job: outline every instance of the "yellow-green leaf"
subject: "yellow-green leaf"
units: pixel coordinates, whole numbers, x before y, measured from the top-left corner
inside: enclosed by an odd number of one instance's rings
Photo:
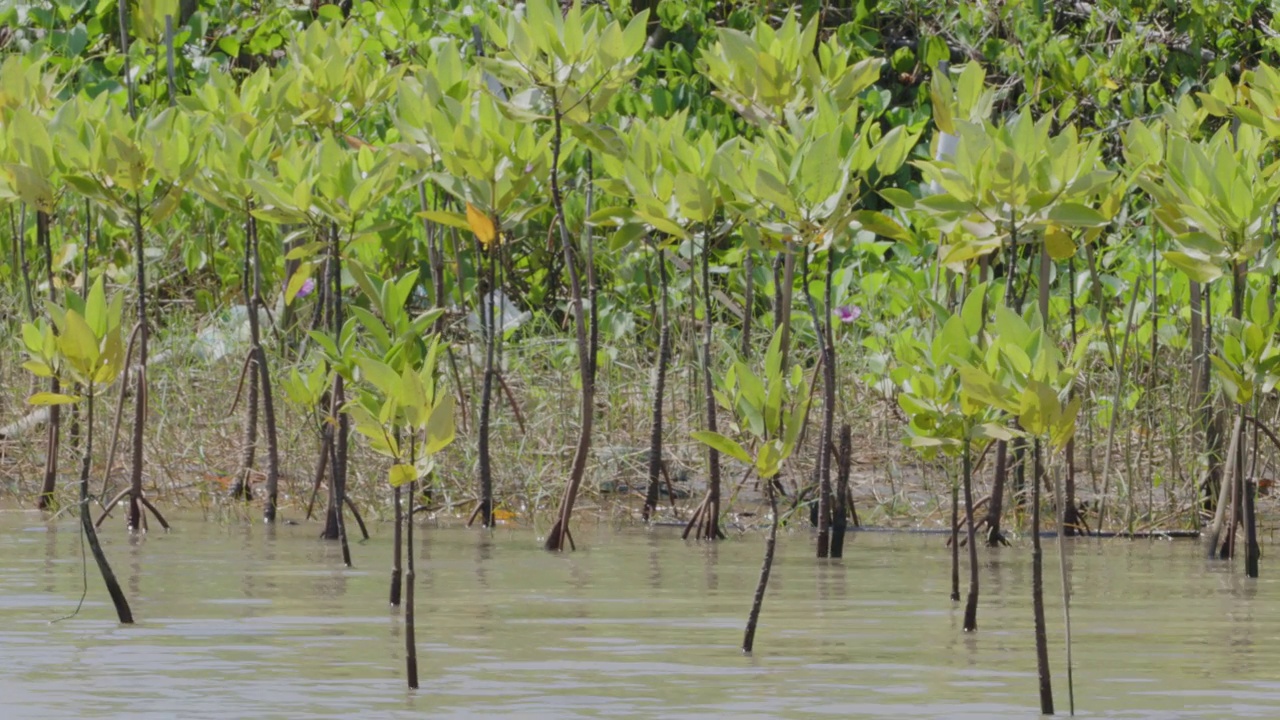
[[[392,487],[398,487],[408,483],[417,479],[417,470],[415,466],[406,464],[395,464],[389,469],[388,480]]]
[[[454,439],[455,432],[454,415],[454,403],[451,395],[445,394],[433,409],[426,425],[426,440],[424,449],[427,454],[434,454],[450,444]]]
[[[59,393],[43,392],[37,392],[28,398],[28,404],[40,406],[70,404],[74,403],[79,401],[79,397]]]
[[[1062,260],[1072,257],[1076,251],[1076,245],[1067,232],[1055,225],[1046,228],[1044,241],[1049,255],[1053,260]]]
[[[53,371],[50,366],[43,362],[35,360],[29,360],[21,364],[26,369],[33,374],[39,377],[53,377]]]

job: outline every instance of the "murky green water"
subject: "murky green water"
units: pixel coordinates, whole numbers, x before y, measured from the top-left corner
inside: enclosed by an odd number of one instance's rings
[[[419,632],[422,690],[403,688],[401,618],[386,606],[389,537],[354,547],[356,569],[341,569],[336,548],[316,540],[311,527],[227,527],[181,518],[177,532],[130,543],[117,526],[106,532],[105,545],[140,620],[138,627],[118,627],[94,567],[89,569],[89,599],[77,618],[49,624],[73,609],[81,591],[80,540],[73,522],[47,528],[34,513],[0,512],[0,717],[11,718],[627,717],[682,718],[736,717],[1029,718],[1037,713],[1027,547],[982,552],[980,633],[960,633],[961,612],[948,601],[949,554],[937,536],[856,534],[845,561],[814,562],[807,533],[783,537],[754,658],[737,651],[763,542],[755,535],[708,547],[683,543],[671,529],[579,532],[580,552],[558,557],[542,552],[531,530],[427,530],[420,550]],[[1280,718],[1280,567],[1265,565],[1260,583],[1202,559],[1196,543],[1085,541],[1072,548],[1077,706],[1080,715],[1119,718]],[[1067,706],[1055,544],[1047,546],[1053,671],[1060,709]]]

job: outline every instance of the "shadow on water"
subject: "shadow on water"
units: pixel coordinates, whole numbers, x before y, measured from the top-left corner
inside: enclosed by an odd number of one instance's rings
[[[743,657],[736,648],[759,566],[761,539],[752,534],[711,545],[680,542],[677,529],[579,530],[581,552],[554,556],[540,550],[533,532],[508,528],[486,531],[424,527],[419,547],[421,692],[402,689],[402,617],[385,604],[390,529],[356,549],[356,568],[344,568],[336,545],[318,542],[311,526],[219,526],[185,519],[176,532],[132,542],[115,529],[103,535],[108,554],[120,558],[141,624],[121,629],[91,574],[88,600],[77,618],[49,624],[72,610],[81,592],[79,536],[70,522],[47,528],[36,515],[0,512],[0,705],[3,717],[309,718],[340,717],[664,717],[1034,718],[1035,688],[1027,547],[980,550],[982,598],[978,634],[960,633],[962,608],[948,600],[949,553],[940,536],[854,534],[843,560],[813,561],[808,534],[784,534],[754,657]],[[1077,704],[1084,716],[1126,718],[1280,717],[1280,582],[1249,580],[1226,564],[1206,563],[1196,542],[1083,540],[1071,544]],[[1063,662],[1055,539],[1046,548],[1052,660]]]

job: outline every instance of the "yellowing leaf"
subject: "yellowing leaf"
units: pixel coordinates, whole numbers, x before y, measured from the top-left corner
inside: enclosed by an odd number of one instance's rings
[[[392,487],[398,487],[417,479],[417,470],[414,465],[402,464],[395,464],[389,469],[388,480]]]
[[[1046,230],[1044,239],[1048,253],[1053,260],[1062,260],[1072,257],[1076,251],[1076,246],[1068,233],[1058,226],[1049,226]]]
[[[466,211],[467,221],[470,228],[474,233],[483,248],[487,250],[490,246],[497,239],[498,231],[496,226],[490,217],[471,204],[467,202]]]

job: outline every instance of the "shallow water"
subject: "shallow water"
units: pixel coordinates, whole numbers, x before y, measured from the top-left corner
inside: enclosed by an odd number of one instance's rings
[[[179,518],[176,532],[130,542],[117,524],[106,531],[103,543],[139,619],[137,627],[119,627],[95,568],[89,567],[89,596],[78,616],[50,624],[74,609],[81,592],[80,538],[74,521],[47,527],[36,514],[0,511],[0,718],[94,718],[549,717],[771,718],[776,717],[1031,718],[1038,708],[1031,626],[1029,546],[981,551],[982,598],[977,635],[961,633],[962,609],[949,602],[949,551],[938,536],[857,534],[842,561],[814,561],[808,534],[783,535],[753,658],[737,651],[763,544],[758,535],[743,536],[711,547],[686,543],[672,529],[579,530],[580,551],[560,557],[544,553],[531,530],[426,529],[419,556],[418,627],[421,691],[403,688],[402,622],[386,605],[390,532],[353,547],[356,569],[342,569],[336,547],[316,540],[314,527],[226,526]],[[1262,581],[1203,559],[1195,542],[1089,540],[1070,546],[1077,714],[1119,718],[1280,718],[1280,582],[1264,561]],[[1067,704],[1056,544],[1046,543],[1046,581],[1056,699],[1063,715]]]

